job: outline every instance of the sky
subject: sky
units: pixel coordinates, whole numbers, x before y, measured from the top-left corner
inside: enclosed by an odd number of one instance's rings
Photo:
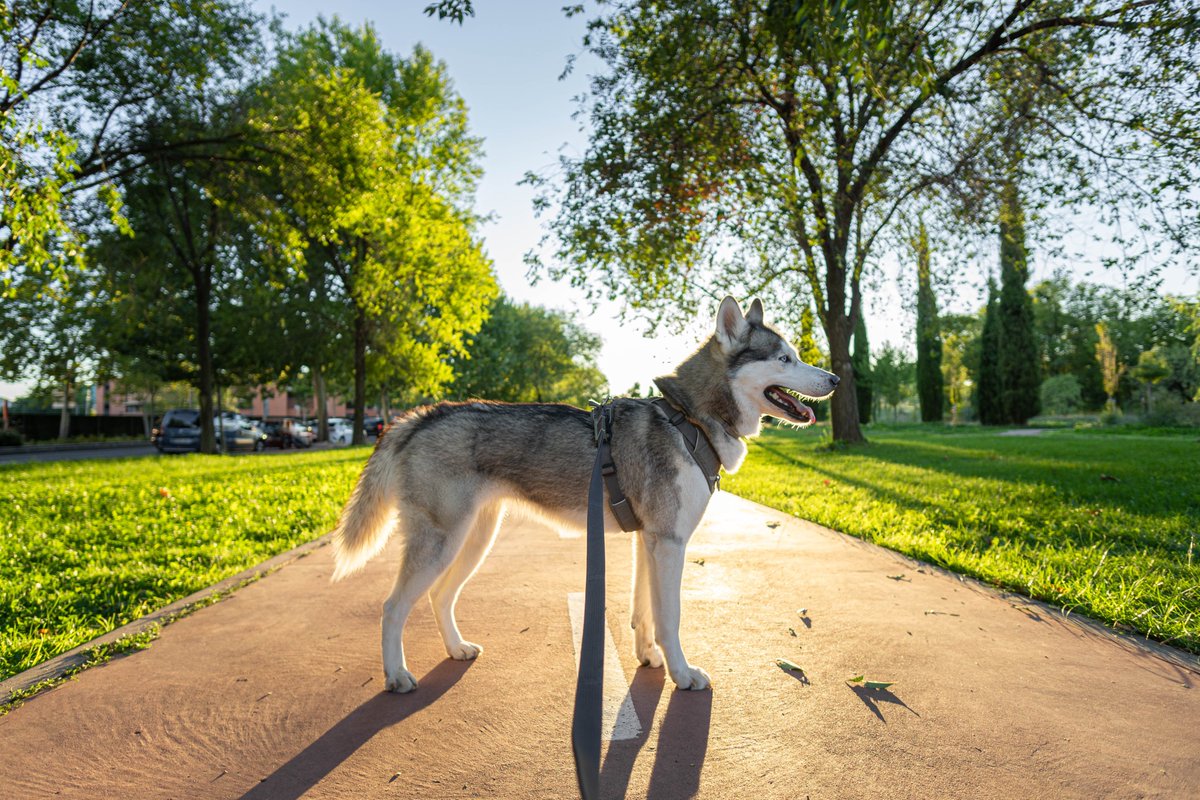
[[[587,75],[601,66],[581,48],[587,16],[564,17],[562,0],[476,0],[476,15],[460,25],[426,17],[422,10],[431,0],[401,0],[392,4],[346,0],[336,4],[311,0],[255,0],[258,11],[283,13],[288,29],[306,26],[319,15],[336,15],[349,24],[373,23],[383,47],[404,56],[419,42],[446,64],[458,92],[467,103],[471,131],[484,139],[483,175],[477,195],[477,211],[494,216],[480,231],[503,291],[512,298],[566,311],[604,340],[599,362],[614,395],[624,393],[636,382],[645,388],[654,377],[668,372],[709,334],[713,309],[684,325],[680,336],[660,329],[650,338],[643,323],[620,319],[619,308],[605,302],[594,308],[579,291],[544,278],[532,285],[522,258],[540,240],[544,229],[532,212],[533,189],[518,184],[525,172],[553,169],[561,152],[578,156],[586,146],[586,136],[571,115],[579,108],[574,98],[587,91]],[[914,305],[911,279],[899,289],[895,276],[905,260],[885,253],[879,276],[864,286],[873,351],[887,342],[912,351]],[[982,277],[961,281],[942,300],[942,312],[966,312],[981,307]],[[1169,272],[1164,290],[1177,293],[1200,292],[1199,276]],[[1072,264],[1072,271],[1081,279],[1120,284],[1125,276],[1090,272],[1086,263]],[[1035,245],[1032,260],[1033,281],[1046,276],[1059,264],[1040,255]],[[0,397],[19,397],[25,386],[0,383]],[[569,55],[578,57],[573,73],[560,80]],[[1088,260],[1099,261],[1094,250]]]

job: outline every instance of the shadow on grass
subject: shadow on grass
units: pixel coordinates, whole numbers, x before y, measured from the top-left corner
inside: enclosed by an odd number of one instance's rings
[[[379,732],[393,726],[437,701],[458,682],[474,662],[444,660],[418,681],[420,688],[415,693],[400,695],[384,692],[372,697],[252,789],[243,795],[241,800],[296,800],[304,795]]]

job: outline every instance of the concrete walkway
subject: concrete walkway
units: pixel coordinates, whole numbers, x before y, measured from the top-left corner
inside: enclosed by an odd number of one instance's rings
[[[719,494],[691,548],[684,580],[684,644],[691,659],[714,676],[713,692],[675,692],[660,670],[635,669],[628,625],[628,536],[610,536],[608,619],[619,669],[610,670],[609,738],[602,776],[606,797],[703,798],[1066,798],[1195,796],[1200,779],[1196,733],[1200,707],[1196,658],[1165,648],[1155,648],[973,584],[726,494]],[[416,693],[400,696],[383,693],[378,648],[379,605],[392,579],[393,547],[363,574],[331,586],[329,547],[321,547],[223,601],[168,626],[153,647],[94,669],[0,718],[0,796],[79,798],[571,798],[576,791],[568,736],[575,671],[570,596],[583,588],[583,541],[524,523],[508,529],[460,601],[460,627],[487,651],[473,664],[446,660],[428,607],[413,615],[407,637],[410,667],[422,682]],[[896,683],[886,691],[846,684],[859,674]],[[776,667],[779,656],[804,666],[804,679]]]

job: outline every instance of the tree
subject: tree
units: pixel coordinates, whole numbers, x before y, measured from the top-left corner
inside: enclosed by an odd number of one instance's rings
[[[878,399],[892,407],[893,422],[898,421],[898,405],[910,395],[915,378],[915,364],[911,361],[899,350],[891,345],[886,345],[876,358],[873,374],[874,378],[874,386]]]
[[[4,312],[0,317],[0,376],[9,379],[34,379],[42,389],[57,390],[62,400],[58,438],[65,440],[70,434],[71,405],[80,382],[96,372],[100,356],[95,335],[94,315],[95,289],[87,275],[78,275],[69,280],[62,276],[54,278],[49,275],[32,276],[25,274],[24,279],[11,285]]]
[[[86,229],[95,223],[89,210],[98,198],[113,223],[121,224],[120,195],[112,181],[135,171],[150,158],[174,150],[186,143],[144,137],[143,120],[163,117],[163,109],[184,93],[202,97],[217,83],[236,80],[242,64],[260,50],[259,17],[235,0],[188,0],[141,2],[98,0],[88,3],[35,0],[0,6],[0,197],[0,293],[12,283],[14,270],[40,274],[81,268]]]
[[[853,338],[853,365],[855,373],[859,422],[864,425],[870,423],[873,404],[870,355],[865,318],[865,314],[860,314]]]
[[[943,418],[944,397],[942,367],[942,342],[938,326],[936,299],[932,288],[928,234],[922,222],[913,243],[917,262],[918,287],[916,331],[917,345],[916,370],[918,395],[922,422],[940,422]]]
[[[593,78],[587,106],[592,140],[581,158],[563,158],[561,185],[547,189],[539,208],[560,200],[545,248],[549,274],[570,279],[596,296],[621,296],[645,313],[659,314],[713,292],[711,284],[740,282],[750,294],[763,290],[813,296],[842,388],[832,398],[835,440],[862,441],[849,342],[861,311],[861,278],[898,213],[966,173],[992,132],[1007,125],[988,77],[1005,61],[1025,64],[1055,89],[1071,121],[1125,130],[1146,145],[1139,153],[1173,156],[1172,167],[1193,175],[1196,162],[1181,154],[1197,142],[1194,109],[1182,99],[1195,71],[1187,45],[1200,35],[1193,10],[1166,2],[1053,3],[947,4],[932,2],[733,2],[729,0],[628,0],[604,5],[605,14],[591,22],[586,43],[608,68]],[[1095,165],[1048,156],[1048,169],[1073,170],[1086,181]],[[1161,171],[1172,202],[1188,200],[1178,172]],[[1162,105],[1103,102],[1143,90],[1162,98]],[[1093,105],[1077,108],[1073,104],[1084,89]],[[1122,81],[1112,80],[1115,63],[1122,64]],[[1123,158],[1110,144],[1100,155]],[[1157,145],[1178,132],[1173,144]]]
[[[470,207],[478,174],[479,141],[468,134],[465,106],[453,90],[444,66],[419,46],[408,60],[383,51],[371,27],[352,29],[336,21],[320,20],[287,43],[261,92],[253,123],[262,131],[281,131],[265,174],[265,201],[254,211],[263,236],[291,254],[297,278],[314,271],[328,271],[347,309],[348,339],[352,346],[355,443],[361,442],[368,380],[368,350],[373,349],[374,384],[384,392],[398,384],[411,394],[434,394],[453,377],[447,361],[465,350],[465,337],[478,330],[498,290],[474,228],[477,220]]]
[[[1152,387],[1171,374],[1171,367],[1162,353],[1155,347],[1142,352],[1130,375],[1144,385],[1144,410],[1148,415],[1152,410]]]
[[[1005,423],[1006,419],[1003,401],[1003,385],[1000,365],[1001,337],[1001,324],[998,294],[995,282],[989,278],[988,285],[988,298],[984,322],[981,333],[981,347],[979,367],[976,382],[976,409],[980,422],[985,425],[1000,425]]]
[[[1110,412],[1117,412],[1116,395],[1120,388],[1120,382],[1126,370],[1126,364],[1121,361],[1116,347],[1108,332],[1108,326],[1103,323],[1097,323],[1096,332],[1098,339],[1095,351],[1095,357],[1100,366],[1105,391],[1107,395],[1107,407]]]
[[[467,355],[456,363],[456,377],[447,394],[457,399],[477,398],[513,402],[564,402],[585,406],[589,399],[602,399],[608,392],[606,382],[596,363],[601,343],[599,338],[572,321],[568,314],[523,303],[514,303],[503,296],[496,301],[487,320],[469,345]],[[635,384],[631,394],[641,389]]]
[[[1023,209],[1016,184],[1010,181],[1004,185],[999,223],[1001,288],[999,302],[999,356],[998,361],[1004,422],[1021,426],[1038,413],[1041,376],[1040,362],[1034,338],[1032,302],[1025,285],[1028,277],[1027,257],[1025,246]]]

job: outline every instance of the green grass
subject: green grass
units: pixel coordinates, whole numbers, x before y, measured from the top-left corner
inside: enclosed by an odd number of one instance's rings
[[[252,457],[199,456],[135,458],[0,466],[0,679],[4,679],[324,533],[331,528],[369,451],[357,449]]]
[[[812,433],[769,428],[751,444],[748,459],[738,474],[724,479],[721,486],[745,497],[915,557],[1195,652],[1200,652],[1200,443],[1195,435],[1143,437],[1094,435],[1076,431],[1048,432],[1036,437],[1006,437],[982,429],[910,426],[868,430],[869,446],[833,450]]]

